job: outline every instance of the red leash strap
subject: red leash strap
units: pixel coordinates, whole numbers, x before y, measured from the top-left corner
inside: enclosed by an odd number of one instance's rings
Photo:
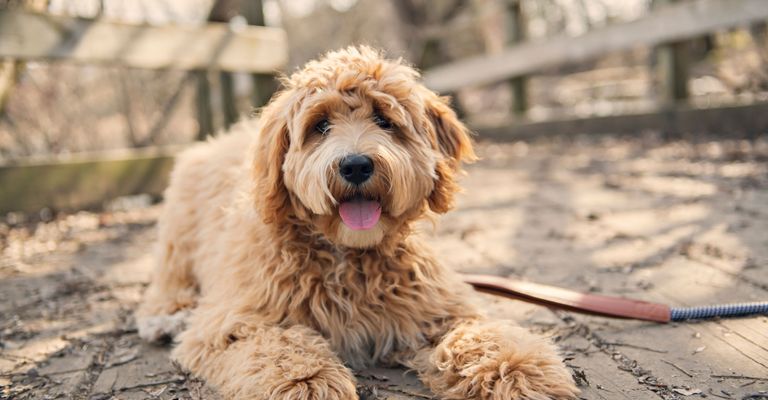
[[[560,288],[488,275],[463,274],[464,281],[468,283],[479,291],[501,296],[535,303],[547,306],[585,313],[620,318],[634,319],[666,323],[670,321],[670,308],[666,305],[623,298],[576,292]]]

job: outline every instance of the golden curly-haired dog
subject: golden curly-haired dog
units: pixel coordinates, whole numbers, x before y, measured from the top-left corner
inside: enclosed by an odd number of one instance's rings
[[[455,272],[441,266],[412,228],[414,222],[432,213],[446,213],[452,206],[460,164],[475,159],[469,134],[445,100],[418,83],[418,73],[400,61],[387,60],[369,47],[357,47],[333,52],[293,73],[256,122],[246,122],[233,132],[182,153],[172,176],[159,229],[160,264],[136,316],[141,336],[150,341],[175,335],[178,343],[171,356],[184,367],[218,387],[226,397],[240,399],[357,399],[355,380],[350,368],[361,368],[374,363],[399,364],[417,371],[424,383],[442,399],[569,399],[578,392],[553,345],[510,323],[485,319],[471,303],[472,291]]]

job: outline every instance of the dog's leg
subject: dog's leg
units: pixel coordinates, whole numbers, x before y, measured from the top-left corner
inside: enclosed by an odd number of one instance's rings
[[[167,240],[163,241],[163,236],[161,232],[161,242],[163,247],[159,258],[160,264],[156,268],[151,282],[145,293],[141,304],[135,314],[137,326],[140,337],[151,342],[164,340],[173,338],[183,330],[185,321],[191,308],[195,305],[197,294],[197,285],[192,270],[192,261],[188,255],[189,251],[180,252],[178,248],[171,242]]]
[[[204,305],[194,311],[187,329],[179,337],[180,342],[171,355],[181,366],[215,386],[228,398],[236,399],[337,400],[357,399],[354,377],[351,372],[332,351],[328,342],[318,333],[304,326],[295,326],[284,328],[261,323],[230,310],[208,309]]]
[[[544,339],[510,323],[480,320],[461,323],[447,333],[435,347],[421,350],[407,364],[418,371],[424,383],[443,399],[470,399],[497,400],[522,399],[529,400],[574,399],[578,391],[569,372],[558,355],[555,347]]]

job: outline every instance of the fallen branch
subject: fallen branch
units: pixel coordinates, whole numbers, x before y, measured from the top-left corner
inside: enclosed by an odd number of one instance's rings
[[[724,379],[732,379],[751,380],[764,381],[768,381],[768,378],[755,377],[740,375],[711,375],[709,376],[713,378]]]
[[[161,381],[145,383],[129,386],[119,388],[117,391],[122,392],[131,390],[157,386],[165,384],[182,383],[186,381],[186,377],[177,377],[175,378]]]
[[[665,360],[662,359],[661,361],[668,364],[686,375],[691,378],[694,376],[675,364],[669,361]]]
[[[611,345],[615,346],[632,348],[637,349],[649,351],[657,353],[664,354],[668,353],[668,351],[659,350],[651,348],[640,346],[629,344],[618,342],[604,342],[601,344],[607,345]]]

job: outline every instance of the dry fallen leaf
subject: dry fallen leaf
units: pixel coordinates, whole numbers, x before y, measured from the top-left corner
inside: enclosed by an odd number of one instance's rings
[[[696,394],[701,394],[703,390],[697,389],[677,388],[673,388],[672,390],[677,393],[686,396],[688,396]]]
[[[155,390],[145,389],[144,391],[152,397],[150,398],[156,398],[160,396],[160,395],[164,393],[168,386],[164,385],[159,388]]]
[[[136,349],[121,349],[113,356],[111,361],[105,365],[105,368],[109,368],[120,365],[125,364],[134,360],[138,358],[139,354],[139,349],[135,348]]]

